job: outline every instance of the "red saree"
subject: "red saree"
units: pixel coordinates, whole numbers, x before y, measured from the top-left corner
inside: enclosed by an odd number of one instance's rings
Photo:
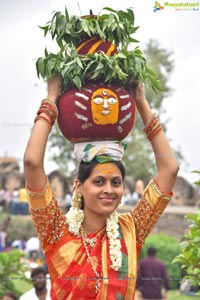
[[[119,215],[119,226],[121,243],[122,259],[122,266],[118,271],[114,271],[111,267],[111,262],[109,256],[109,247],[107,238],[104,231],[97,235],[97,241],[94,246],[90,248],[90,255],[95,265],[97,272],[102,275],[100,288],[97,294],[96,289],[97,278],[92,269],[88,261],[81,237],[73,236],[69,231],[65,216],[58,206],[56,199],[49,185],[44,193],[39,194],[28,191],[31,209],[31,213],[46,257],[52,284],[51,293],[52,300],[95,300],[112,300],[121,299],[132,300],[134,299],[137,270],[137,259],[143,243],[145,239],[150,232],[168,203],[169,197],[163,195],[152,180],[145,190],[142,198],[133,210],[129,213]],[[87,237],[91,238],[96,234],[92,234]]]

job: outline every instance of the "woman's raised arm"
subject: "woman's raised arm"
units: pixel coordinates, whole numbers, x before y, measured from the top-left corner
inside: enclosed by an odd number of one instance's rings
[[[155,175],[155,179],[160,188],[163,193],[169,193],[172,189],[175,182],[179,167],[178,166],[176,159],[168,141],[156,116],[152,111],[147,100],[145,95],[144,86],[138,85],[135,90],[131,89],[129,90],[132,95],[133,93],[136,103],[137,109],[140,114],[143,121],[145,127],[144,130],[146,133],[147,137],[151,142],[156,162],[157,168],[157,174]]]
[[[60,77],[56,75],[48,81],[48,91],[47,98],[43,100],[39,110],[35,119],[34,127],[33,128],[29,139],[26,148],[24,155],[24,169],[27,186],[29,187],[29,189],[38,191],[43,189],[45,185],[46,181],[46,177],[44,167],[44,159],[46,146],[48,138],[50,132],[54,122],[57,116],[56,102],[61,93],[61,82]]]

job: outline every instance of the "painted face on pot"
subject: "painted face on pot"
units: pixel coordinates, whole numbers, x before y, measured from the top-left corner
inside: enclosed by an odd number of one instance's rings
[[[117,123],[118,119],[119,111],[119,101],[117,95],[111,90],[107,88],[101,88],[96,90],[95,90],[92,96],[91,107],[93,121],[95,124],[99,124],[103,125],[108,124],[113,124]]]

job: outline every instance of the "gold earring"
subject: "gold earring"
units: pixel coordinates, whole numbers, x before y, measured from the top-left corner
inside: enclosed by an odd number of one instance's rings
[[[81,206],[82,198],[82,194],[81,193],[77,193],[75,192],[74,196],[73,194],[72,202],[72,206],[75,208],[80,208]]]

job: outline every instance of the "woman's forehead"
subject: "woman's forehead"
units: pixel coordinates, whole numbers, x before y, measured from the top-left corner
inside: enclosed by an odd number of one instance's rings
[[[97,164],[94,168],[92,172],[92,175],[98,175],[96,174],[101,175],[99,174],[106,175],[110,175],[114,174],[119,175],[121,176],[121,172],[117,166],[115,164],[111,163],[106,163],[102,164]]]

